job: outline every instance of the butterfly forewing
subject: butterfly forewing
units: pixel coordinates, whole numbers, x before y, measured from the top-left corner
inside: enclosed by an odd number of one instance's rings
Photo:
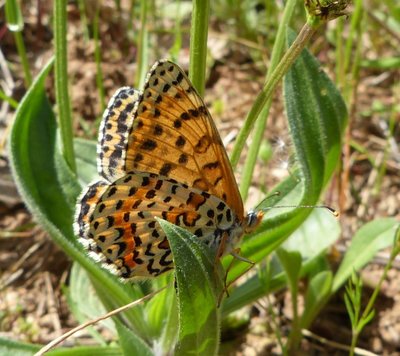
[[[150,72],[146,82],[144,91],[139,101],[128,142],[125,166],[125,170],[129,171],[134,169],[163,175],[174,179],[187,185],[210,193],[225,201],[239,216],[243,217],[243,205],[226,152],[214,123],[201,98],[195,90],[184,72],[172,62],[162,61],[155,64]]]

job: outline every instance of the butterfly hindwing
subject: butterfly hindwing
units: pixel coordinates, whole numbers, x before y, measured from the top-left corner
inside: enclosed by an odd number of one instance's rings
[[[98,157],[97,164],[99,174],[108,181],[112,181],[125,174],[125,165],[128,137],[131,126],[132,128],[135,107],[138,103],[140,92],[129,87],[119,88],[110,100],[106,110],[105,110],[99,130],[99,136],[97,150]]]
[[[174,180],[154,174],[134,171],[129,173],[110,184],[99,182],[91,185],[83,196],[78,214],[80,219],[85,224],[78,224],[76,230],[82,241],[93,254],[117,274],[125,278],[155,276],[172,268],[169,245],[165,235],[155,218],[160,218],[187,229],[209,245],[218,244],[218,225],[222,228],[231,225],[235,217],[233,213],[227,205],[219,199],[205,192],[189,188],[185,185]]]

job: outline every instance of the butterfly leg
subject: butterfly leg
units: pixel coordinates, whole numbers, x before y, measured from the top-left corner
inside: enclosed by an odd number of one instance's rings
[[[214,269],[215,267],[215,274],[216,278],[220,278],[222,276],[221,275],[218,270],[218,266],[219,260],[222,256],[225,250],[226,246],[226,242],[228,239],[228,235],[229,234],[225,233],[221,236],[221,238],[215,258]],[[227,297],[229,297],[228,288],[227,290],[226,282],[226,278],[227,274],[225,273],[222,292],[220,294],[218,298],[217,305],[218,309],[220,306],[224,295],[226,292]]]
[[[234,258],[231,262],[227,270],[225,278],[225,286],[227,282],[227,276],[229,271],[232,266],[235,259],[249,264],[249,267],[242,273],[233,280],[229,282],[230,283],[226,286],[228,287],[234,283],[240,278],[253,268],[255,265],[256,264],[252,261],[244,257],[239,255],[240,251],[240,248],[235,248],[231,253],[231,254]]]
[[[224,294],[226,293],[227,297],[229,297],[229,295],[228,288],[240,278],[253,268],[255,264],[254,262],[242,256],[240,256],[240,248],[235,248],[230,254],[234,257],[230,263],[226,271],[224,279],[224,289],[220,296],[219,297],[218,302],[218,306],[219,306],[222,300]],[[242,273],[233,280],[228,283],[227,279],[228,275],[229,272],[232,267],[235,260],[236,259],[249,264],[249,267]]]

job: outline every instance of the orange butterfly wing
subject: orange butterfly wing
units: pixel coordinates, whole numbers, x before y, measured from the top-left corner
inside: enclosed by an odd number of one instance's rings
[[[139,95],[131,88],[122,88],[116,95],[114,101],[105,115],[104,126],[114,127],[114,134],[101,135],[99,144],[100,162],[107,158],[107,162],[101,166],[100,171],[103,176],[111,181],[122,176],[126,172],[136,170],[159,174],[216,196],[225,202],[234,210],[238,217],[243,218],[243,204],[227,154],[215,125],[203,101],[192,85],[184,72],[175,64],[169,61],[159,61],[152,68],[147,78],[143,93]],[[127,126],[131,130],[127,134]]]

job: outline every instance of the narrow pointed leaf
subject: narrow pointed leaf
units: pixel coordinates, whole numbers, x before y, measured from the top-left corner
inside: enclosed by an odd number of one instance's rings
[[[146,303],[145,310],[146,319],[147,319],[151,333],[151,338],[159,340],[164,331],[165,326],[168,322],[169,317],[175,318],[169,314],[172,312],[169,310],[171,306],[175,304],[175,294],[173,288],[168,287],[161,292],[157,294],[150,300]],[[165,279],[165,283],[162,283],[162,286],[168,285],[172,287],[172,283],[167,283],[173,279],[166,277],[173,277],[170,275],[165,275],[165,274],[157,278],[158,280],[154,281],[154,284],[158,283],[160,279]],[[157,288],[154,286],[155,290]]]
[[[118,339],[123,352],[123,355],[128,356],[132,355],[141,356],[153,356],[154,354],[151,349],[143,339],[142,339],[118,320],[115,321],[118,332]]]
[[[98,179],[97,167],[95,157],[97,156],[96,149],[96,142],[77,138],[74,141],[74,146],[76,158],[77,169],[79,182],[83,185],[86,185],[92,182],[96,179]]]
[[[13,175],[20,194],[29,210],[34,217],[49,234],[57,245],[70,257],[81,264],[90,274],[96,284],[96,289],[101,290],[100,297],[108,309],[114,309],[142,296],[137,294],[135,290],[129,286],[125,285],[114,276],[100,267],[91,259],[87,255],[74,236],[73,227],[75,204],[78,195],[81,189],[76,177],[69,169],[61,153],[59,140],[57,138],[57,128],[56,119],[44,88],[44,83],[53,63],[52,59],[37,77],[19,105],[11,130],[9,142],[10,160]],[[140,306],[129,310],[125,313],[129,322],[145,335],[146,331],[146,325],[141,319]],[[111,296],[110,290],[114,291]]]
[[[362,330],[365,326],[367,324],[374,318],[375,314],[375,310],[373,309],[365,318],[361,319],[358,326],[358,330]]]
[[[71,250],[71,246],[67,241],[74,243],[72,228],[72,218],[74,210],[73,199],[66,195],[66,191],[62,185],[60,179],[64,182],[69,181],[69,192],[74,191],[76,196],[80,189],[72,175],[66,170],[61,172],[65,167],[61,162],[60,156],[56,144],[56,123],[53,111],[44,91],[44,82],[52,66],[51,60],[33,84],[19,105],[11,131],[9,144],[12,169],[19,191],[29,209],[42,224],[55,232],[54,237],[56,241],[64,249]],[[66,239],[58,237],[61,232],[65,233]]]
[[[103,316],[107,312],[99,299],[86,271],[77,263],[73,263],[69,280],[68,297],[68,302],[71,310],[77,320],[81,323]],[[111,333],[116,334],[115,326],[111,318],[99,322],[102,326],[107,328]],[[96,328],[88,328],[88,330],[97,340],[97,342],[104,344],[106,343],[99,333],[97,331],[93,332]]]
[[[305,301],[305,306],[303,314],[300,322],[301,328],[308,328],[315,317],[331,295],[332,283],[333,276],[331,271],[322,271],[313,277],[310,282],[307,291]]]
[[[277,251],[277,255],[286,273],[287,279],[293,294],[294,292],[297,296],[297,290],[299,278],[301,270],[302,260],[301,254],[295,251],[290,252],[280,247]]]
[[[214,355],[218,352],[219,340],[219,311],[217,307],[218,296],[222,291],[221,285],[214,254],[195,236],[183,229],[166,221],[157,219],[161,226],[167,235],[174,259],[179,317],[179,340],[175,355],[182,355],[190,354],[199,355]]]
[[[333,286],[333,292],[337,291],[353,273],[353,271],[357,271],[369,262],[379,250],[391,246],[393,243],[396,230],[398,223],[395,218],[380,218],[366,224],[358,230],[353,238],[351,243],[335,276]]]
[[[41,347],[41,345],[37,345],[20,342],[15,341],[8,338],[6,338],[0,337],[0,354],[3,355],[8,355],[29,356],[34,355]]]
[[[318,62],[308,51],[304,50],[284,78],[284,89],[285,103],[290,131],[295,150],[298,166],[293,175],[284,181],[275,189],[282,193],[280,197],[276,197],[264,202],[259,208],[276,204],[304,204],[313,205],[317,203],[325,185],[329,180],[339,160],[343,133],[347,122],[347,112],[343,99],[331,80],[323,71]],[[273,214],[267,213],[271,218],[266,217],[256,232],[244,240],[241,249],[242,255],[256,263],[266,256],[284,241],[292,232],[298,228],[311,212],[311,209],[294,209]],[[229,279],[234,278],[241,274],[246,267],[242,264],[237,264],[232,268]],[[293,42],[294,36],[291,31],[288,35],[288,43]],[[223,262],[225,266],[230,263],[229,258]]]
[[[352,325],[356,324],[355,323],[355,315],[353,309],[353,305],[350,298],[348,294],[345,294],[344,296],[344,300],[346,308],[348,314]]]

